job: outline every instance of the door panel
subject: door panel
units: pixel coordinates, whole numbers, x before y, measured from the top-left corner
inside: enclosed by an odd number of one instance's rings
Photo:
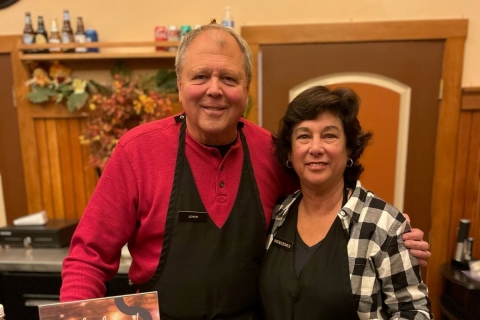
[[[330,87],[339,87],[344,86],[352,88],[361,98],[361,105],[358,118],[364,131],[369,131],[373,133],[373,137],[363,154],[360,160],[365,169],[361,176],[362,185],[375,193],[383,199],[392,204],[394,204],[401,209],[403,209],[403,203],[395,203],[394,199],[395,187],[395,174],[397,165],[397,144],[399,132],[400,97],[398,93],[392,91],[381,87],[367,84],[357,83],[339,83]],[[398,192],[404,193],[404,190],[398,190]]]

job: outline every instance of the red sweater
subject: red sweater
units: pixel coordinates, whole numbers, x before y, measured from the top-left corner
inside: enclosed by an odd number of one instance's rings
[[[62,273],[63,283],[61,290],[61,301],[67,301],[103,297],[105,293],[105,283],[116,274],[119,266],[121,248],[127,241],[132,258],[129,276],[134,283],[144,283],[154,274],[161,253],[167,210],[171,193],[178,146],[180,124],[176,124],[174,117],[135,127],[122,137],[109,160],[72,239],[69,256],[64,260]],[[205,207],[214,222],[220,227],[224,224],[234,203],[239,185],[243,156],[242,146],[239,137],[223,159],[217,149],[200,144],[189,135],[187,130],[185,152],[191,167],[196,184]],[[245,134],[267,224],[270,222],[273,206],[278,199],[291,193],[298,187],[283,171],[274,160],[270,132],[252,123],[242,119]],[[219,188],[219,181],[224,181],[224,188]]]

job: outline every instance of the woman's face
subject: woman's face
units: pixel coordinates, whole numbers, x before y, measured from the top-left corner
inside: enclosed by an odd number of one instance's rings
[[[299,177],[302,188],[307,188],[314,189],[318,191],[332,189],[343,181],[343,174],[346,167],[348,156],[348,151],[346,147],[346,138],[341,120],[329,112],[324,112],[315,119],[303,121],[294,126],[291,139],[292,143],[292,150],[288,157],[293,164],[293,168]]]

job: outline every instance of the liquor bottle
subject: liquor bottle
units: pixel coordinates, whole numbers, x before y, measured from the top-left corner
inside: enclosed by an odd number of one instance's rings
[[[68,10],[64,10],[63,21],[62,31],[61,35],[62,39],[62,43],[74,43],[74,37],[73,30],[70,23],[70,17],[69,12]],[[62,51],[67,52],[74,52],[73,48],[69,49],[65,49]]]
[[[26,12],[25,17],[25,24],[23,32],[23,43],[26,44],[34,44],[35,42],[35,32],[32,25],[32,21],[31,17],[30,12]]]
[[[225,13],[222,22],[222,26],[228,27],[229,28],[234,29],[234,21],[230,12],[230,7],[228,6],[225,7]]]
[[[43,16],[38,16],[38,24],[37,29],[35,35],[35,43],[38,44],[44,44],[48,43],[48,37],[44,24]],[[47,53],[50,51],[47,49],[38,49],[38,51],[36,52],[43,53]]]
[[[51,22],[51,26],[50,33],[49,43],[60,44],[61,42],[61,37],[58,29],[57,24],[56,18],[53,18]],[[59,52],[61,51],[60,48],[50,48],[50,52]]]
[[[75,42],[78,43],[85,43],[86,41],[86,35],[83,23],[83,21],[82,17],[77,17],[77,27],[75,35]],[[76,49],[75,47],[75,52],[80,52],[82,53],[87,52],[87,48],[85,47],[77,47]]]

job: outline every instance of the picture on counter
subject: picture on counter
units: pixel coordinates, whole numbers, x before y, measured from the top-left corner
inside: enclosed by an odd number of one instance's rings
[[[112,319],[119,320],[160,320],[160,316],[157,292],[143,293],[110,297],[84,300],[44,305],[39,306],[39,320],[56,320],[60,319],[81,320],[91,320],[95,319],[108,320]]]

